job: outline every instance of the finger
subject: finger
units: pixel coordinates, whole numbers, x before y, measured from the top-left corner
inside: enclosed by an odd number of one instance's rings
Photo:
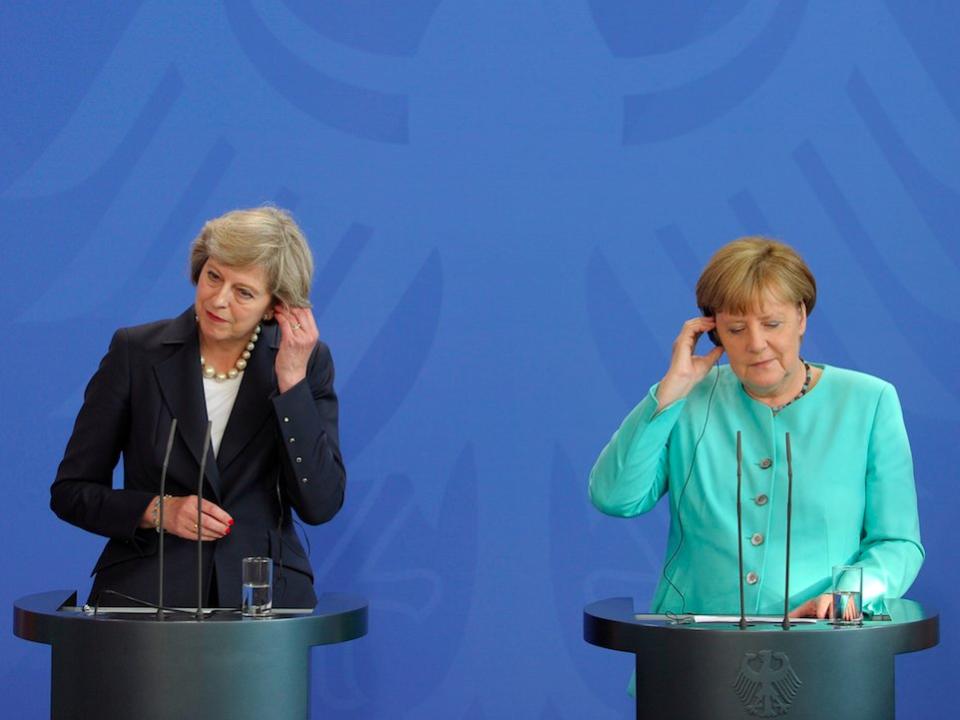
[[[816,617],[823,619],[828,618],[832,616],[833,601],[831,595],[821,595],[818,599],[818,604]]]
[[[288,314],[278,318],[278,323],[281,331],[280,346],[281,353],[285,351],[287,352],[299,345],[303,343],[302,326],[293,315]]]
[[[206,500],[203,500],[202,509],[203,514],[209,516],[223,525],[229,525],[233,523],[233,518],[224,510],[214,503]]]
[[[705,356],[711,365],[719,361],[724,352],[724,348],[721,346],[716,346]]]
[[[700,332],[700,333],[716,328],[716,323],[715,318],[707,316],[696,316],[698,317],[691,318],[684,323],[684,329],[693,332]]]
[[[316,332],[318,328],[314,314],[311,308],[302,308],[299,317],[304,329],[310,332]]]
[[[196,541],[198,537],[198,527],[196,521],[192,522],[186,522],[177,535],[191,541]],[[216,532],[205,524],[202,524],[199,528],[199,534],[201,541],[207,542],[221,539],[225,535]]]
[[[284,312],[280,310],[279,307],[275,309],[274,316],[281,330],[281,343],[284,338],[289,338],[292,331],[290,327],[291,323],[288,315]]]
[[[677,343],[692,351],[695,346],[697,341],[702,334],[715,328],[715,323],[713,318],[705,317],[698,317],[689,319],[685,322],[677,339]]]
[[[202,525],[205,532],[210,532],[218,537],[222,537],[230,533],[232,526],[232,522],[224,522],[210,515],[204,514],[202,520]]]
[[[316,323],[313,314],[309,308],[292,308],[291,310],[294,322],[293,327],[296,331],[301,331],[308,337],[316,332]]]
[[[815,616],[815,607],[812,600],[807,600],[790,613],[789,616],[793,618],[803,618],[813,616]]]

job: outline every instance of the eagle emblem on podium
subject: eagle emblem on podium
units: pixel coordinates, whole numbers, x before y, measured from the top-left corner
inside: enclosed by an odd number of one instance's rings
[[[789,710],[799,690],[802,683],[792,668],[788,656],[784,653],[771,650],[761,650],[755,653],[749,652],[745,653],[736,679],[733,684],[734,690],[750,715],[763,718],[771,718],[785,715]]]

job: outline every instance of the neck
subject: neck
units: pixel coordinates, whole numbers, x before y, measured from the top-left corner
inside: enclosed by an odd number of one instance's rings
[[[806,381],[806,371],[803,361],[798,357],[793,367],[785,377],[780,386],[772,388],[765,392],[753,389],[744,384],[744,389],[749,396],[771,407],[780,407],[795,399],[802,389]]]

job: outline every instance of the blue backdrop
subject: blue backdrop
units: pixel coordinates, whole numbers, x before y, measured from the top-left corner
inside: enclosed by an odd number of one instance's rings
[[[326,718],[630,718],[625,688],[631,659],[581,641],[582,604],[612,594],[649,600],[661,565],[666,528],[663,511],[630,521],[602,517],[586,501],[587,470],[623,416],[664,371],[672,339],[694,308],[692,284],[713,249],[742,233],[771,233],[800,248],[817,275],[821,294],[809,326],[806,357],[880,375],[899,388],[914,451],[927,562],[910,595],[952,616],[957,609],[955,563],[948,560],[948,527],[956,525],[960,326],[954,307],[960,274],[960,64],[958,3],[790,1],[464,0],[232,0],[214,3],[132,1],[123,3],[30,2],[0,4],[0,222],[4,239],[2,415],[3,556],[0,606],[9,610],[16,596],[59,587],[86,589],[102,540],[58,521],[48,509],[48,489],[88,379],[116,327],[176,315],[192,301],[185,251],[206,217],[267,201],[291,208],[311,239],[320,268],[313,296],[322,334],[335,353],[349,481],[346,507],[329,525],[307,529],[319,589],[362,593],[371,601],[371,634],[363,640],[314,652],[313,713]],[[926,718],[947,712],[958,667],[957,630],[947,620],[940,648],[898,660],[898,718]],[[48,717],[49,648],[15,639],[8,630],[0,639],[5,716]]]

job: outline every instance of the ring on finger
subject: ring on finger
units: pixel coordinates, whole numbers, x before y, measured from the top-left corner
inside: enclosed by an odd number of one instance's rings
[[[302,324],[298,322],[295,322],[292,326],[292,327],[294,330],[298,330],[302,328]]]

